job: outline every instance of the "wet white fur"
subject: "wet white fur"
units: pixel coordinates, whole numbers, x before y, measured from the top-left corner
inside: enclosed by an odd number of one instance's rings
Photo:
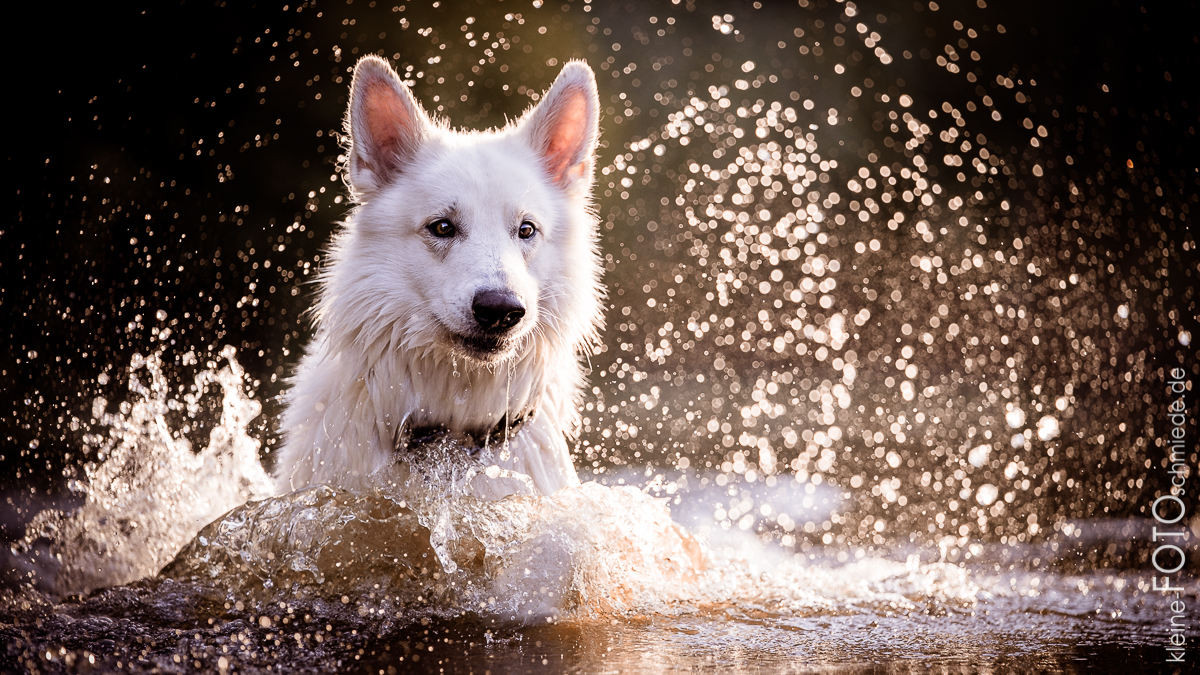
[[[292,490],[316,484],[353,487],[396,464],[394,444],[398,424],[441,425],[456,430],[481,430],[494,426],[505,412],[537,407],[536,416],[509,440],[483,455],[516,479],[476,489],[480,496],[496,497],[525,488],[545,494],[579,482],[567,446],[578,425],[578,394],[582,380],[580,353],[592,345],[600,322],[601,289],[596,244],[596,222],[589,203],[599,107],[593,74],[583,62],[569,62],[539,104],[506,128],[481,132],[457,131],[429,118],[385,60],[367,56],[356,65],[346,126],[349,143],[348,183],[357,205],[332,242],[321,277],[314,336],[294,375],[282,421],[283,442],[275,473],[280,490]],[[447,332],[470,330],[472,297],[480,288],[506,288],[516,293],[527,309],[509,349],[495,358],[473,356],[456,345]],[[461,233],[447,249],[424,226],[452,211]],[[516,227],[527,217],[540,229],[531,242],[515,237]],[[551,166],[556,158],[566,168],[557,179]],[[379,126],[394,116],[396,128]]]

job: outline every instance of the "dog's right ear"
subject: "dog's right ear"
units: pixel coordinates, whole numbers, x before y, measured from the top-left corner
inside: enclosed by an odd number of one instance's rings
[[[366,56],[359,61],[354,70],[345,132],[349,140],[349,184],[357,199],[368,198],[386,185],[401,171],[428,135],[432,125],[427,115],[414,98],[411,92],[385,60],[375,56]]]

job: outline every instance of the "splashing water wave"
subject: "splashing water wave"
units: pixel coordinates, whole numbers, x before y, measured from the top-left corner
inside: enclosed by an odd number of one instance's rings
[[[448,615],[471,612],[519,621],[642,613],[674,614],[729,603],[797,616],[842,611],[855,605],[906,607],[928,600],[970,604],[976,590],[957,566],[866,560],[837,570],[809,566],[780,550],[774,556],[751,536],[732,545],[709,547],[675,522],[664,504],[631,486],[610,487],[591,482],[544,497],[518,496],[490,503],[466,495],[462,483],[442,480],[449,469],[465,477],[484,466],[461,467],[472,460],[448,447],[429,466],[411,473],[409,482],[350,492],[320,487],[245,505],[206,527],[163,573],[178,580],[218,580],[235,598],[257,597],[267,604],[282,592],[293,598],[351,598],[364,611],[391,615],[417,609]]]
[[[164,346],[149,355],[134,355],[128,370],[130,398],[113,411],[103,396],[93,401],[91,421],[74,420],[72,426],[88,431],[82,436],[86,451],[94,457],[68,485],[83,502],[76,507],[43,510],[29,523],[21,552],[38,585],[58,595],[87,592],[100,587],[126,583],[156,573],[203,525],[247,500],[266,497],[274,488],[258,459],[259,444],[246,429],[262,408],[246,389],[246,376],[231,345],[220,351],[220,363],[208,362],[180,397],[173,397],[163,366]],[[220,392],[219,418],[204,447],[196,453],[179,428],[171,428],[171,412],[182,412],[191,417],[201,416],[202,397],[214,385]],[[189,352],[182,360],[185,365],[196,365],[195,352]],[[163,328],[157,338],[164,342],[170,333]]]
[[[261,409],[248,390],[233,347],[226,347],[179,398],[172,398],[163,369],[163,350],[133,358],[128,371],[131,400],[110,413],[107,400],[96,399],[86,442],[97,458],[71,486],[83,499],[79,508],[46,509],[29,524],[22,550],[38,585],[58,596],[127,583],[162,572],[146,586],[161,594],[163,583],[181,582],[213,603],[264,608],[281,601],[351,605],[359,617],[388,617],[388,621],[470,613],[521,622],[637,614],[679,614],[723,607],[797,617],[915,606],[928,601],[970,606],[978,590],[956,566],[867,559],[836,568],[811,564],[750,534],[704,526],[697,513],[712,512],[700,489],[678,509],[696,533],[675,522],[665,501],[631,485],[606,486],[592,481],[545,497],[515,496],[493,502],[471,497],[470,483],[495,471],[452,443],[427,445],[401,469],[356,492],[320,487],[276,496],[247,427]],[[169,410],[201,416],[200,399],[211,384],[221,392],[220,420],[199,453],[169,423]]]

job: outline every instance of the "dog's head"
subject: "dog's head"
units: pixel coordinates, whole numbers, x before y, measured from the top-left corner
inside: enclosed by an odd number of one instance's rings
[[[347,181],[359,207],[339,245],[338,272],[326,292],[358,312],[359,329],[390,338],[396,346],[459,355],[481,364],[494,364],[516,356],[538,340],[555,339],[575,346],[592,336],[599,312],[598,263],[595,252],[595,220],[589,211],[599,104],[593,72],[582,62],[569,62],[537,105],[506,128],[484,132],[458,132],[430,118],[386,61],[369,55],[356,65],[346,126],[348,161]]]

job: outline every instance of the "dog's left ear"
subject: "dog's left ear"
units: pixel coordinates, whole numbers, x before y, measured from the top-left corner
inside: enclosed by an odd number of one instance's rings
[[[598,130],[599,100],[593,71],[582,61],[571,61],[566,64],[551,87],[536,106],[526,114],[520,124],[521,131],[542,160],[543,165],[552,180],[563,189],[590,188]]]

